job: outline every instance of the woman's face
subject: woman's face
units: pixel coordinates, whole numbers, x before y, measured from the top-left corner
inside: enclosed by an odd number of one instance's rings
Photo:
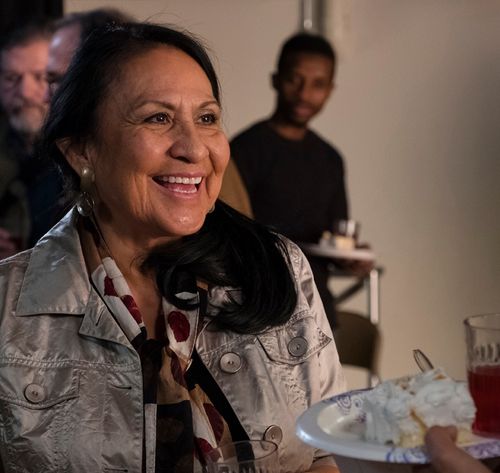
[[[102,224],[123,236],[127,235],[141,245],[192,234],[202,226],[206,215],[215,202],[220,190],[223,173],[229,160],[229,146],[221,125],[221,109],[213,95],[209,80],[199,65],[187,54],[173,47],[159,46],[128,61],[122,68],[117,79],[110,85],[105,99],[98,109],[97,135],[87,148],[90,165],[94,170],[97,195],[97,216]]]

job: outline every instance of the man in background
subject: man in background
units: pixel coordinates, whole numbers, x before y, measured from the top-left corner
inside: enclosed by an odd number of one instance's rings
[[[50,101],[65,73],[76,50],[83,40],[95,29],[111,23],[122,23],[131,21],[130,17],[114,9],[100,9],[87,12],[73,13],[59,20],[51,31],[31,27],[13,34],[5,43],[2,49],[2,67],[0,81],[0,95],[5,113],[9,120],[9,129],[4,140],[0,138],[0,260],[34,244],[62,215],[63,202],[62,183],[52,163],[45,163],[33,157],[34,145],[42,126]]]
[[[2,115],[0,122],[0,258],[4,258],[30,246],[51,227],[54,222],[61,187],[58,176],[52,167],[34,155],[34,146],[40,132],[48,107],[45,98],[47,92],[46,71],[49,44],[52,32],[47,23],[32,23],[15,29],[2,39],[0,47],[0,103]]]
[[[335,221],[348,218],[348,209],[344,179],[343,161],[336,149],[309,128],[309,123],[324,107],[334,87],[336,60],[335,52],[329,43],[321,36],[303,33],[291,37],[285,42],[279,55],[277,71],[272,75],[272,85],[276,93],[275,110],[269,119],[258,122],[235,137],[231,142],[231,152],[248,192],[255,219],[270,226],[297,243],[317,243],[325,230],[331,230]],[[334,300],[327,286],[329,272],[327,259],[308,256],[319,292],[332,328],[336,326]]]
[[[49,54],[47,68],[47,78],[49,85],[47,98],[49,101],[57,89],[70,64],[72,58],[76,50],[85,39],[97,28],[103,27],[108,24],[119,24],[133,21],[132,18],[118,10],[109,8],[104,8],[83,12],[79,12],[70,14],[64,17],[55,24],[55,31],[50,44]]]

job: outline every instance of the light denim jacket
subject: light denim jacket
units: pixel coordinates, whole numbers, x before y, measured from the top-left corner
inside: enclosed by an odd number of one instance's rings
[[[5,472],[117,472],[140,473],[142,468],[143,424],[142,380],[140,359],[89,281],[75,224],[76,214],[74,209],[31,250],[19,254],[0,263],[0,456]],[[282,472],[306,471],[314,460],[333,464],[331,457],[304,444],[295,436],[295,419],[313,403],[344,390],[344,380],[330,329],[307,262],[298,248],[290,242],[289,247],[295,276],[298,282],[298,304],[289,322],[258,336],[212,330],[210,324],[200,333],[196,346],[199,355],[224,393],[251,439],[269,438],[279,442],[280,461]],[[228,292],[223,288],[213,288],[209,293],[209,311],[216,312]]]

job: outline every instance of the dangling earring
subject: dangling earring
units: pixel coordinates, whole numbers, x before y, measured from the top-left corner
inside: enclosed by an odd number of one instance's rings
[[[91,167],[84,166],[81,173],[80,180],[80,187],[81,193],[78,199],[76,204],[78,213],[82,216],[87,217],[92,216],[93,210],[95,204],[90,192],[90,191],[93,186],[95,176],[93,171]]]

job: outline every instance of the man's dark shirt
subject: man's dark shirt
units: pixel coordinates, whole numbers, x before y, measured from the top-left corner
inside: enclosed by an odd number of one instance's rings
[[[268,225],[297,243],[303,242],[318,243],[323,231],[332,229],[334,220],[347,218],[348,213],[344,177],[343,161],[336,150],[312,131],[307,131],[306,136],[301,141],[294,141],[283,138],[272,129],[266,120],[254,125],[237,136],[231,142],[231,153],[246,186],[256,220]],[[315,280],[331,324],[335,327],[335,312],[332,297],[327,287],[328,273],[328,261],[324,259],[309,257]]]
[[[63,215],[63,191],[62,180],[54,164],[37,156],[26,152],[22,142],[18,135],[9,129],[5,136],[5,143],[3,144],[18,161],[20,165],[20,171],[18,179],[25,185],[31,223],[31,231],[27,243],[27,247],[32,247],[40,237],[44,235]]]

